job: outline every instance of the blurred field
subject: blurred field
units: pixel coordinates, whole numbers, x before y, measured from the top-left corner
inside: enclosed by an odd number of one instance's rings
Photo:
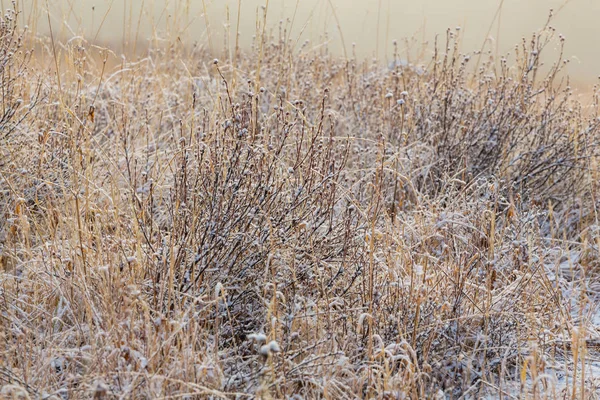
[[[446,30],[426,46],[417,37],[395,40],[383,28],[376,43],[357,40],[356,54],[351,47],[354,26],[346,8],[320,2],[312,20],[303,11],[278,25],[279,5],[239,15],[231,2],[229,26],[199,30],[199,37],[185,27],[205,17],[177,2],[170,17],[139,14],[138,3],[121,2],[121,31],[96,16],[73,23],[75,13],[55,3],[49,16],[38,2],[28,8],[20,2],[22,13],[9,9],[0,25],[0,395],[4,398],[74,399],[78,398],[443,399],[491,398],[516,399],[598,399],[600,384],[600,225],[598,221],[598,163],[600,139],[598,88],[590,84],[583,99],[568,76],[567,41],[547,13],[535,14],[540,24],[507,54],[494,46],[468,47],[469,23]],[[318,27],[306,32],[308,43],[298,30],[308,19]]]
[[[496,48],[502,53],[513,50],[513,46],[545,23],[548,11],[555,9],[554,28],[568,38],[564,56],[572,61],[569,71],[573,78],[572,84],[588,92],[589,85],[595,84],[600,73],[600,55],[595,49],[600,30],[596,20],[600,12],[600,3],[592,0],[509,0],[487,1],[457,0],[425,0],[419,1],[397,0],[271,0],[269,4],[269,29],[277,29],[278,21],[294,20],[289,35],[300,43],[308,39],[316,46],[328,39],[330,51],[342,55],[342,35],[348,53],[355,42],[358,57],[389,59],[392,40],[413,37],[417,40],[411,46],[417,53],[424,42],[430,52],[435,35],[443,34],[448,27],[463,27],[461,39],[465,50],[474,51],[481,47],[485,39],[489,38],[487,45]],[[48,7],[56,35],[66,39],[81,34],[93,43],[111,43],[111,48],[118,53],[130,53],[136,40],[145,44],[145,39],[156,36],[178,35],[186,45],[196,41],[206,41],[208,31],[212,33],[213,51],[222,51],[224,38],[228,36],[233,43],[233,30],[227,33],[227,26],[235,27],[239,7],[243,16],[240,20],[240,45],[248,49],[254,36],[257,11],[265,2],[260,0],[243,0],[239,5],[237,0],[174,1],[154,0],[117,0],[83,1],[49,0]],[[48,33],[46,0],[21,0],[22,23],[31,26],[35,33]],[[548,48],[545,52],[555,54],[555,48]],[[337,28],[336,17],[341,28]]]

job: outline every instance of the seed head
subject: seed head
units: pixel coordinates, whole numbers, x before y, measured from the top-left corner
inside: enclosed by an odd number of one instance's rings
[[[269,354],[269,350],[270,350],[268,345],[264,345],[260,348],[259,352],[262,356],[267,357]]]
[[[257,334],[253,333],[248,335],[248,339],[254,341],[258,343],[262,343],[266,342],[267,337],[266,336],[264,333],[259,333]]]
[[[273,340],[269,342],[268,345],[270,351],[276,353],[281,351],[280,347],[276,341],[274,340]]]

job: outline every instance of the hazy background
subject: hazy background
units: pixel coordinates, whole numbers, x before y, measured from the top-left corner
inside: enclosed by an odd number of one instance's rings
[[[414,48],[425,41],[431,47],[435,34],[443,34],[447,28],[462,27],[463,52],[480,49],[488,33],[502,53],[511,49],[523,36],[528,37],[545,24],[550,8],[556,10],[551,26],[567,37],[565,58],[571,58],[569,71],[578,86],[584,88],[595,82],[600,74],[600,49],[597,42],[600,37],[600,0],[327,0],[270,0],[268,10],[268,28],[278,29],[279,21],[291,28],[290,37],[301,45],[306,39],[316,46],[328,38],[331,51],[342,54],[342,36],[348,53],[352,52],[352,43],[356,43],[356,51],[359,57],[377,57],[384,61],[391,58],[391,40],[413,37]],[[18,0],[19,7],[23,12],[20,17],[36,33],[48,33],[48,9],[54,35],[66,39],[80,34],[93,43],[109,44],[118,52],[126,52],[143,45],[151,38],[179,39],[184,43],[201,41],[222,52],[228,39],[231,48],[235,42],[235,37],[239,0],[47,0]],[[257,14],[262,21],[261,5],[265,5],[267,0],[242,0],[240,18],[240,46],[250,46],[256,30]],[[9,0],[0,0],[3,9],[10,6]]]

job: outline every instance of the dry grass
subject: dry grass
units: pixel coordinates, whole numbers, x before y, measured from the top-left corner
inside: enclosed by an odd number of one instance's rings
[[[10,12],[1,25],[2,117],[0,121],[0,382],[2,395],[11,398],[197,398],[380,399],[464,398],[597,399],[599,369],[593,370],[600,338],[597,313],[600,231],[596,209],[600,131],[597,98],[585,109],[562,76],[562,59],[544,72],[539,68],[544,47],[563,43],[548,25],[497,64],[489,54],[461,54],[458,33],[450,30],[431,58],[418,65],[395,63],[389,67],[330,56],[325,47],[296,49],[283,31],[271,38],[258,34],[254,48],[215,59],[201,46],[187,48],[175,40],[150,49],[142,59],[107,65],[114,57],[78,38],[63,44],[39,37],[33,59]]]

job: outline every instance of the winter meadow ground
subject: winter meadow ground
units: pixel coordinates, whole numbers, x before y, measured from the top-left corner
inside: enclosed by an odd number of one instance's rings
[[[569,87],[562,58],[542,58],[547,46],[561,47],[564,39],[548,25],[497,60],[493,51],[470,52],[460,47],[460,30],[448,30],[417,61],[385,63],[329,54],[327,46],[296,43],[288,37],[286,23],[271,31],[260,21],[253,47],[242,51],[232,42],[219,52],[171,38],[156,41],[127,58],[77,37],[67,41],[30,35],[10,10],[0,24],[0,397],[12,399],[147,398],[373,399],[478,398],[527,399],[595,399],[600,389],[600,225],[598,221],[600,118],[596,92],[585,102]],[[396,42],[388,59],[400,60],[408,42]]]

